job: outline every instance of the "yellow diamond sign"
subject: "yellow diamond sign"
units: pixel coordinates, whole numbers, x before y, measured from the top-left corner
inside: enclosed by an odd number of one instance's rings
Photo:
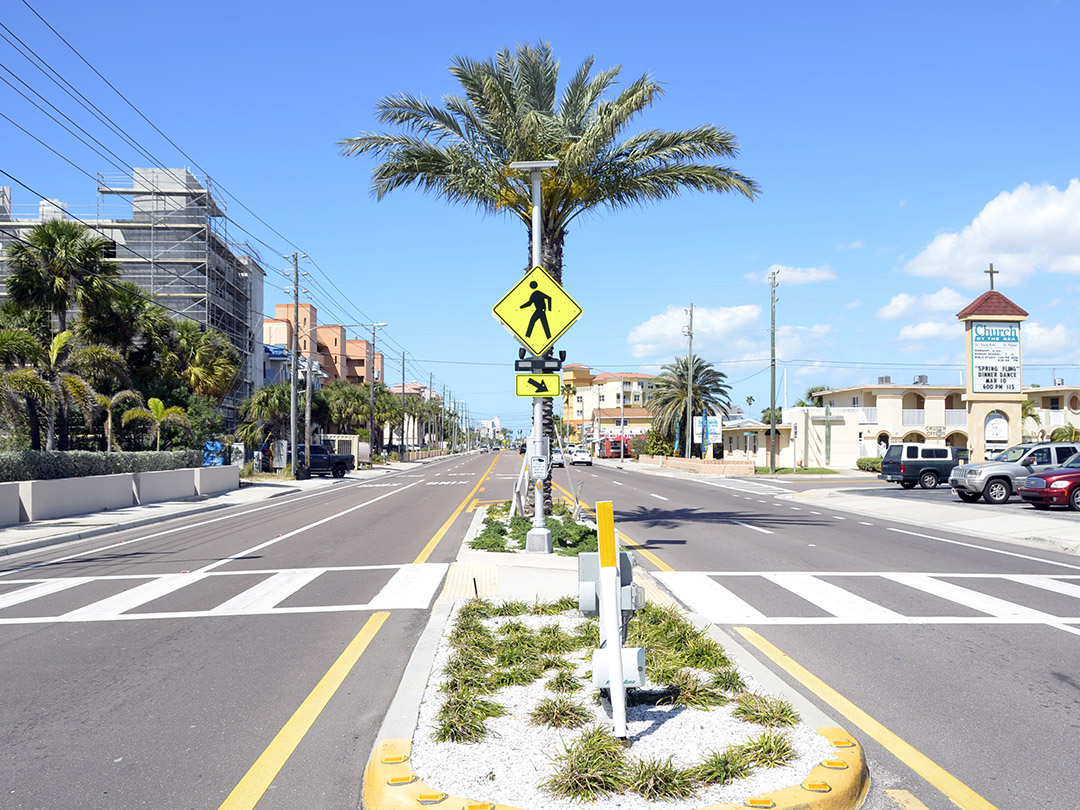
[[[525,346],[535,355],[542,355],[573,325],[583,312],[582,307],[540,266],[535,266],[493,307],[493,315]]]

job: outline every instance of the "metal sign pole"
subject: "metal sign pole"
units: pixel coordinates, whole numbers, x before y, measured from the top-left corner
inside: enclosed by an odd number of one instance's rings
[[[626,706],[621,637],[620,580],[617,564],[617,554],[613,516],[613,505],[610,500],[596,503],[596,514],[598,530],[600,623],[605,632],[608,672],[614,736],[621,739],[627,737],[626,716]]]

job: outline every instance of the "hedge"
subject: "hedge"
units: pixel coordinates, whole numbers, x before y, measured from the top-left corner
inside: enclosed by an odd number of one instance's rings
[[[873,472],[880,472],[882,459],[879,457],[865,457],[857,459],[856,464],[858,469]]]
[[[8,482],[13,481],[46,480],[123,473],[145,472],[196,467],[203,467],[203,450],[108,453],[85,451],[28,451],[0,452],[0,481]]]

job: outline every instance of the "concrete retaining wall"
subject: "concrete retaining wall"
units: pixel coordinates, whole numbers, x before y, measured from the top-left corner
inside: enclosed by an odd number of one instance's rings
[[[651,456],[643,454],[639,456],[639,462],[653,466],[669,467],[702,473],[742,475],[755,475],[756,469],[753,460],[742,461],[689,459],[663,456]]]
[[[20,501],[20,521],[31,521],[124,508],[134,505],[134,473],[123,473],[110,475],[40,481],[28,481],[18,482]]]
[[[14,525],[20,522],[20,497],[19,482],[0,483],[0,526]]]
[[[138,505],[192,497],[196,495],[195,478],[196,468],[181,469],[134,473],[135,503]]]
[[[198,495],[205,495],[234,490],[239,488],[239,478],[240,468],[232,465],[217,467],[204,467],[195,469],[195,490]]]

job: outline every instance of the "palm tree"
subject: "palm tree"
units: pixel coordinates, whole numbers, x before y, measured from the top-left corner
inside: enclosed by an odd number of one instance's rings
[[[243,424],[237,429],[237,434],[243,441],[259,447],[268,433],[273,438],[283,439],[288,436],[290,417],[290,388],[288,382],[280,382],[259,387],[253,394],[241,404],[240,413]]]
[[[1037,426],[1041,426],[1041,418],[1038,405],[1035,401],[1028,399],[1021,402],[1021,425],[1024,426],[1029,418]]]
[[[366,385],[355,385],[344,380],[331,380],[324,385],[322,391],[328,405],[331,423],[342,433],[352,432],[366,417],[369,406],[369,395]]]
[[[567,432],[564,440],[569,441],[568,424],[568,416],[567,411],[570,410],[570,415],[572,415],[572,407],[571,403],[576,394],[576,388],[571,382],[565,382],[561,388],[561,392],[564,404],[564,410],[563,423],[567,428]]]
[[[798,400],[795,404],[795,407],[823,407],[823,398],[820,393],[832,389],[827,385],[817,385],[809,387],[805,393],[803,398]]]
[[[30,434],[31,449],[40,450],[40,430],[37,407],[39,403],[48,403],[52,401],[52,388],[32,368],[44,359],[44,351],[40,341],[29,330],[16,327],[2,327],[0,331],[0,401],[7,422],[21,423],[24,417]]]
[[[690,426],[687,422],[688,377],[691,383],[692,399],[691,410],[693,414],[719,414],[730,408],[730,387],[726,381],[726,375],[698,356],[693,354],[692,358],[676,357],[674,362],[664,365],[660,374],[654,379],[654,393],[646,406],[653,415],[653,428],[666,437],[674,437],[676,425],[681,425],[682,436],[690,438]]]
[[[90,234],[84,225],[70,220],[58,219],[44,222],[30,229],[23,240],[9,246],[7,262],[11,273],[6,280],[9,297],[16,305],[26,308],[46,308],[57,320],[59,333],[67,330],[67,311],[72,307],[109,293],[119,274],[115,264],[106,258],[113,245],[109,240]]]
[[[157,451],[161,451],[161,431],[163,427],[169,425],[184,429],[189,433],[191,428],[185,410],[178,406],[165,407],[164,403],[158,398],[152,397],[147,402],[147,408],[137,407],[127,410],[122,417],[122,424],[125,428],[132,423],[148,424],[151,430],[151,434]]]
[[[123,389],[111,397],[100,394],[96,395],[99,407],[105,411],[106,415],[104,428],[106,441],[106,452],[113,452],[114,443],[119,446],[115,438],[113,423],[114,409],[123,406],[132,406],[140,408],[144,407],[143,397],[139,392],[131,389]]]
[[[239,354],[222,332],[212,328],[206,328],[193,320],[183,320],[176,323],[176,347],[169,357],[170,364],[175,374],[195,393],[210,397],[220,403],[233,387],[239,371]]]
[[[74,347],[75,337],[71,331],[63,331],[53,337],[36,369],[38,375],[53,391],[47,406],[47,429],[46,450],[54,450],[58,442],[60,451],[68,449],[68,414],[73,409],[88,417],[92,416],[97,407],[97,393],[94,388],[125,377],[125,371],[122,359],[114,349],[98,346]]]
[[[1051,441],[1076,441],[1080,440],[1080,429],[1068,422],[1066,425],[1055,429],[1051,435]]]
[[[586,58],[558,96],[559,63],[547,42],[501,50],[494,59],[478,63],[466,57],[453,57],[449,71],[462,86],[463,96],[445,96],[442,107],[407,92],[385,97],[375,103],[379,122],[401,128],[399,133],[366,133],[339,141],[344,155],[374,155],[383,161],[373,169],[372,189],[378,200],[397,188],[413,185],[455,203],[469,204],[489,213],[511,213],[531,229],[531,190],[529,173],[507,168],[512,161],[558,159],[560,164],[543,177],[542,265],[561,284],[564,240],[569,224],[579,215],[602,207],[620,209],[673,197],[685,190],[741,193],[752,200],[759,191],[755,182],[729,168],[708,161],[733,158],[738,152],[736,136],[711,124],[674,132],[651,129],[629,135],[626,131],[633,120],[663,95],[662,84],[646,72],[612,98],[603,97],[619,77],[619,66],[592,75],[593,57]]]

